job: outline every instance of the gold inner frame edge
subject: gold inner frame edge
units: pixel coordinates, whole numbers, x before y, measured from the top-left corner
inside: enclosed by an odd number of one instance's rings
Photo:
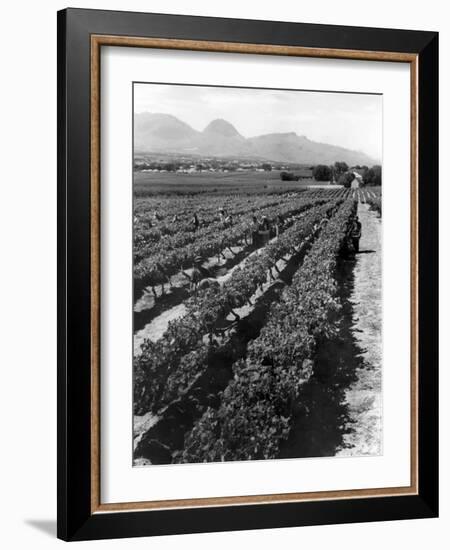
[[[418,495],[418,55],[408,53],[308,47],[243,43],[118,36],[112,35],[91,35],[90,76],[90,179],[91,277],[91,467],[91,513],[211,507],[237,505],[264,504],[326,500],[353,499],[411,495]],[[101,503],[100,492],[100,325],[100,102],[100,51],[102,46],[135,47],[214,52],[362,60],[409,63],[410,67],[411,191],[410,203],[411,243],[411,386],[410,392],[411,408],[411,453],[410,457],[411,485],[406,487],[374,488],[346,490],[204,498],[112,503]]]

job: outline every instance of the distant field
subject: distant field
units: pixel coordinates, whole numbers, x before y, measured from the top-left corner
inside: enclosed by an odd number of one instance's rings
[[[245,193],[250,194],[259,193],[279,193],[302,189],[315,184],[313,179],[305,179],[298,182],[281,181],[279,171],[263,172],[234,172],[226,173],[220,172],[185,174],[180,173],[134,172],[134,191],[136,196],[147,196],[159,194],[167,194],[228,193]]]

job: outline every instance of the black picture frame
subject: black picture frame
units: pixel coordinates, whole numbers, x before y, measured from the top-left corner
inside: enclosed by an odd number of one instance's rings
[[[79,9],[58,11],[58,376],[58,537],[65,540],[80,540],[267,528],[436,517],[438,513],[438,33],[432,32],[213,18]],[[351,50],[412,53],[418,56],[418,272],[419,276],[418,301],[419,364],[418,389],[418,490],[417,495],[227,506],[92,513],[91,500],[92,475],[91,464],[91,284],[90,218],[91,214],[90,83],[91,35],[146,37]]]

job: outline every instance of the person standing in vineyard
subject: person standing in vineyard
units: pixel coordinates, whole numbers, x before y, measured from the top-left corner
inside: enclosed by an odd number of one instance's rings
[[[233,225],[233,221],[232,216],[230,213],[229,215],[227,215],[224,221],[224,227],[227,228],[232,226]]]
[[[261,222],[259,229],[259,236],[263,245],[267,244],[270,239],[270,235],[271,225],[267,217],[268,216],[263,216]]]
[[[254,246],[258,246],[259,242],[259,236],[258,232],[259,228],[259,222],[256,215],[252,215],[252,222],[250,227],[251,237],[251,241]]]
[[[224,209],[223,208],[219,208],[219,221],[223,224],[225,223],[226,215],[226,213]]]
[[[358,253],[359,251],[359,242],[361,237],[362,227],[361,223],[359,220],[358,216],[355,216],[353,223],[351,228],[350,235],[355,252]]]
[[[191,221],[191,223],[193,227],[194,231],[197,231],[200,225],[200,222],[197,213],[194,213],[193,217]]]
[[[275,218],[274,222],[275,236],[278,238],[280,232],[280,228],[281,228],[283,224],[283,220],[281,216],[279,215],[278,214]]]

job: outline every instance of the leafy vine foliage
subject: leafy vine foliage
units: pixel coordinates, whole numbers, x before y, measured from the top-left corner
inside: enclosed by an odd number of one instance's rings
[[[343,199],[335,199],[324,204],[310,208],[293,221],[292,225],[281,234],[279,238],[270,243],[241,267],[234,270],[230,278],[221,286],[214,286],[204,290],[189,299],[186,304],[187,312],[185,316],[170,323],[163,337],[156,341],[146,340],[142,346],[142,353],[134,360],[134,394],[135,414],[143,414],[150,410],[157,414],[173,400],[182,397],[200,374],[207,368],[208,356],[214,345],[212,339],[204,337],[213,334],[218,322],[226,318],[233,309],[242,307],[251,297],[270,277],[270,271],[280,259],[287,255],[296,253],[300,244],[311,237],[318,224],[334,211]]]
[[[301,387],[312,375],[314,352],[321,338],[330,336],[335,329],[330,319],[332,315],[339,307],[334,276],[337,258],[347,234],[349,217],[356,211],[356,203],[352,200],[346,200],[326,225],[300,268],[295,275],[291,285],[285,289],[280,301],[273,304],[268,321],[258,337],[249,344],[246,358],[235,363],[233,367],[234,377],[223,393],[220,407],[216,410],[209,408],[186,436],[184,448],[175,458],[180,462],[200,462],[275,458],[278,453],[280,444],[289,434],[292,418],[294,402],[299,398]]]
[[[195,259],[199,258],[203,261],[219,254],[227,248],[246,244],[246,240],[251,232],[252,218],[256,208],[260,215],[270,218],[274,218],[278,215],[289,218],[314,206],[326,202],[323,197],[311,198],[304,198],[300,197],[286,198],[263,204],[258,210],[258,204],[247,205],[240,208],[235,208],[235,221],[231,227],[224,228],[222,222],[212,222],[194,232],[187,221],[172,222],[172,229],[174,234],[159,235],[159,239],[153,240],[151,235],[155,236],[155,230],[147,231],[143,230],[135,232],[134,246],[134,255],[137,260],[134,267],[134,284],[138,289],[163,283],[170,277],[179,272],[185,267],[191,266]]]

